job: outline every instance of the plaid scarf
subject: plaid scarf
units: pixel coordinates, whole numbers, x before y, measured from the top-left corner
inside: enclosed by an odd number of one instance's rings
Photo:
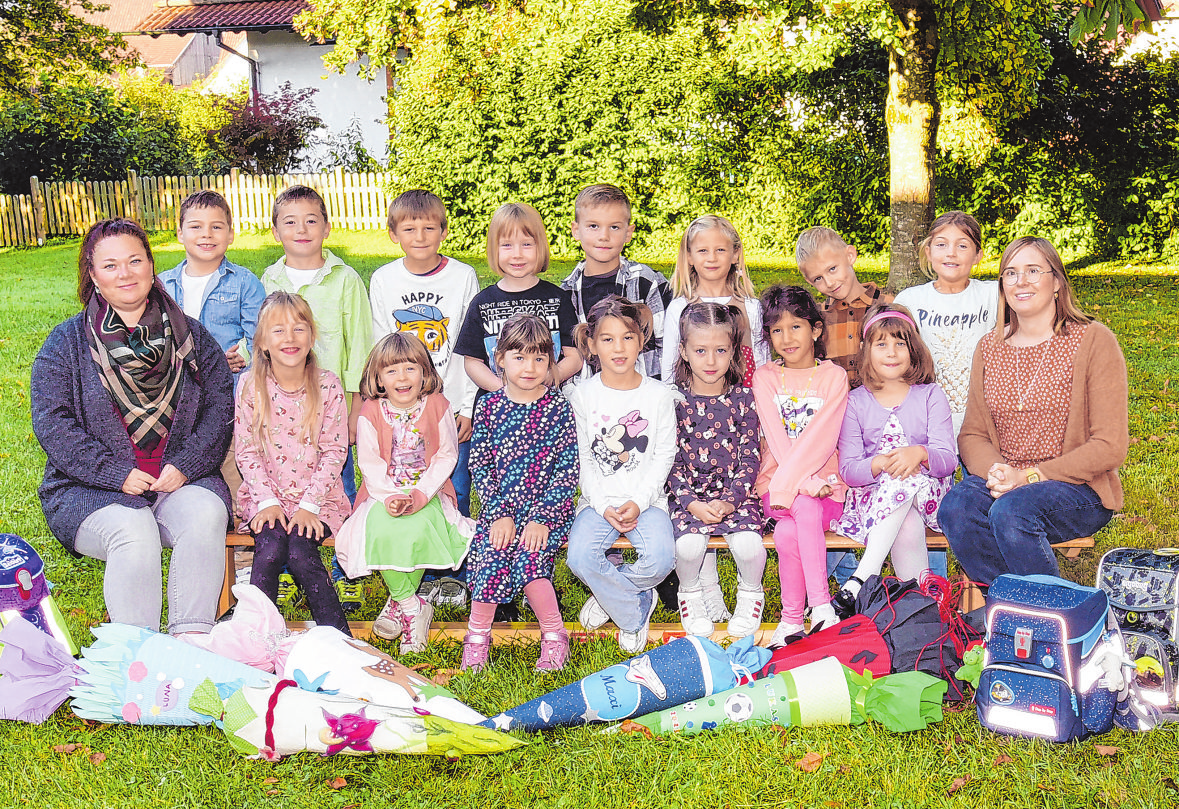
[[[182,364],[187,364],[195,375],[198,371],[193,340],[184,314],[156,279],[148,297],[146,309],[135,327],[128,328],[117,313],[96,290],[86,306],[86,321],[89,326],[88,338],[92,357],[101,371],[100,377],[123,419],[132,442],[142,451],[152,453],[168,435],[179,398]]]

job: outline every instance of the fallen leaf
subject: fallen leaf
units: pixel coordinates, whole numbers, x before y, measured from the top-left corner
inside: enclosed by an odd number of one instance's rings
[[[279,790],[270,789],[272,790],[267,790],[265,794],[269,796],[274,796],[279,794]]]
[[[847,774],[852,771],[852,767],[849,765],[844,765],[838,768],[838,774]]]
[[[1014,761],[1011,757],[1006,754],[1002,754],[994,760],[993,765],[998,766],[1005,764],[1011,763]]]
[[[651,730],[645,726],[632,720],[627,719],[620,727],[620,732],[627,733],[640,733],[649,739],[653,739],[653,734]]]
[[[1120,751],[1119,748],[1113,746],[1099,745],[1095,745],[1095,749],[1098,754],[1104,756],[1114,756],[1118,755]]]
[[[445,687],[451,679],[460,673],[460,669],[439,669],[431,678],[432,682],[436,685]]]
[[[1152,442],[1158,442],[1163,441],[1161,437],[1157,435],[1151,435],[1148,440]]]
[[[268,777],[262,780],[262,785],[269,785],[279,783],[279,779],[274,777]]]
[[[417,663],[419,664],[414,664],[408,667],[412,670],[419,672],[431,667],[431,664],[425,663]]]
[[[1179,791],[1179,785],[1177,785],[1174,779],[1168,777],[1162,779],[1162,784],[1174,791]]]
[[[955,779],[947,790],[945,795],[951,796],[972,780],[972,776],[969,774]]]
[[[79,753],[89,753],[89,748],[83,745],[74,743],[67,743],[69,744],[57,745],[52,748],[53,752],[68,754]]]
[[[338,790],[348,785],[348,783],[346,779],[342,777],[337,777],[327,782],[327,785],[333,790]]]
[[[107,757],[103,752],[97,752],[90,755],[89,758],[92,764],[99,764],[105,761]]]
[[[1053,792],[1056,791],[1056,786],[1043,783],[1038,783],[1037,786],[1040,790]]]
[[[343,809],[357,809],[361,805],[359,804],[354,803],[352,804],[348,804],[340,808]]]
[[[819,769],[824,758],[823,754],[811,751],[807,753],[804,757],[795,762],[795,766],[807,773],[813,773]]]

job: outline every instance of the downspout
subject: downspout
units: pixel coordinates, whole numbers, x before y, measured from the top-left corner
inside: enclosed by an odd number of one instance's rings
[[[223,30],[217,29],[214,33],[214,38],[217,45],[220,49],[246,60],[250,66],[250,85],[251,99],[257,101],[259,94],[259,81],[260,68],[258,62],[246,54],[241,53],[227,45],[223,42],[222,38]],[[247,50],[248,48],[248,38],[247,41]]]

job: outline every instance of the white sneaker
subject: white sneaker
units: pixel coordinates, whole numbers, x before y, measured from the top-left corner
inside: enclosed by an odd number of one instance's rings
[[[400,654],[421,652],[426,649],[434,611],[434,607],[415,595],[419,602],[419,611],[415,614],[409,614],[402,611],[402,639],[400,647]]]
[[[372,633],[385,640],[395,640],[402,636],[402,613],[399,605],[390,598],[386,603],[372,625]]]
[[[707,616],[713,622],[722,623],[728,621],[732,616],[727,607],[722,590],[719,583],[704,583],[702,590],[703,599]]]
[[[786,645],[788,640],[792,636],[799,636],[803,635],[805,629],[803,625],[794,623],[780,622],[777,627],[767,646],[772,647],[778,647]]]
[[[837,624],[839,620],[832,605],[828,603],[826,604],[814,606],[811,611],[810,620],[810,633],[814,633]]]
[[[619,630],[618,642],[621,649],[632,656],[640,653],[646,648],[648,641],[649,621],[654,612],[658,602],[658,596],[654,591],[650,591],[651,602],[645,618],[639,629],[635,632]]]
[[[757,630],[760,625],[765,603],[764,590],[746,590],[738,587],[734,613],[727,627],[727,634],[738,639],[748,636]]]
[[[596,630],[605,624],[610,621],[610,617],[602,607],[595,597],[591,595],[584,604],[579,613],[578,620],[585,630],[590,631]]]
[[[702,590],[680,590],[678,596],[679,612],[683,629],[687,634],[706,637],[711,636],[714,630],[714,625],[706,613]]]

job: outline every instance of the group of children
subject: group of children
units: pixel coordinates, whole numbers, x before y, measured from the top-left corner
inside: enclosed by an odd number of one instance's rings
[[[389,206],[389,236],[406,254],[374,272],[368,294],[356,273],[322,246],[331,230],[323,200],[312,189],[297,185],[279,194],[272,229],[285,254],[258,279],[224,259],[234,234],[227,203],[213,192],[199,192],[182,205],[179,232],[188,259],[164,277],[169,291],[219,339],[238,381],[234,459],[242,477],[238,509],[257,543],[251,581],[274,599],[284,564],[305,591],[314,620],[348,631],[344,612],[317,548],[334,535],[338,564],[350,580],[378,570],[390,592],[372,630],[410,652],[425,649],[434,608],[417,592],[425,571],[466,568],[472,605],[461,665],[473,671],[488,665],[495,608],[524,594],[542,629],[539,670],[561,669],[570,645],[551,580],[558,550],[568,545],[568,566],[592,591],[578,617],[587,630],[613,620],[625,652],[644,649],[658,585],[675,569],[682,626],[691,634],[710,635],[719,620],[735,638],[755,632],[765,610],[763,528],[771,519],[782,588],[782,617],[771,644],[802,632],[804,610],[810,606],[812,630],[833,623],[890,552],[898,575],[915,578],[930,566],[924,538],[957,466],[956,441],[974,343],[994,325],[997,285],[969,278],[982,255],[979,225],[965,213],[951,212],[936,219],[920,256],[935,280],[893,302],[854,275],[855,251],[833,230],[815,227],[800,235],[796,254],[803,277],[827,298],[822,309],[804,288],[776,285],[756,297],[738,234],[728,219],[709,215],[692,222],[683,237],[672,280],[621,255],[633,232],[629,200],[616,186],[594,185],[577,195],[572,231],[586,255],[559,288],[539,277],[549,268],[548,237],[538,212],[526,204],[507,204],[495,212],[488,229],[487,258],[500,281],[480,291],[473,268],[438,252],[447,232],[446,207],[429,191],[406,191]],[[866,551],[832,602],[823,532],[833,529],[866,543]],[[725,605],[708,539],[723,536],[735,560],[739,582],[732,614]],[[629,562],[613,546],[623,534],[636,554]],[[351,444],[364,482],[354,493]],[[479,497],[478,520],[469,519],[472,486]]]

